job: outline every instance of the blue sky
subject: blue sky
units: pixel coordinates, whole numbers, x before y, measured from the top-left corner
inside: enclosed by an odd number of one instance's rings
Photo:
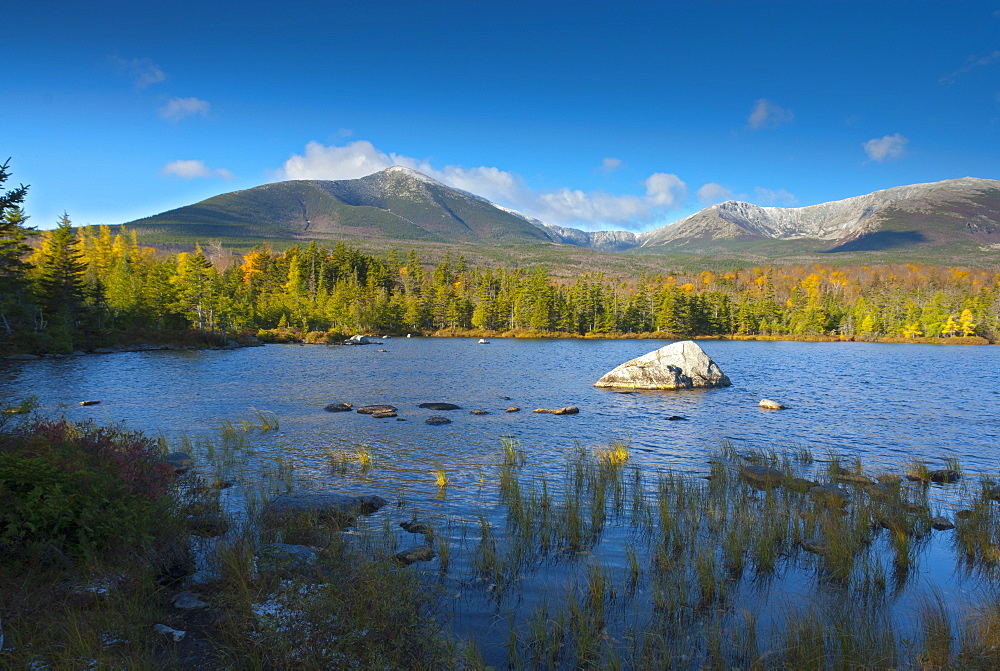
[[[0,109],[0,160],[11,157],[12,182],[31,184],[26,206],[32,225],[49,229],[65,209],[76,224],[121,223],[226,192],[289,178],[355,178],[397,162],[550,222],[584,228],[645,230],[677,220],[713,202],[733,198],[765,205],[809,205],[905,184],[964,177],[1000,178],[1000,2],[979,2],[578,2],[205,2],[33,0],[5,7],[3,93]]]

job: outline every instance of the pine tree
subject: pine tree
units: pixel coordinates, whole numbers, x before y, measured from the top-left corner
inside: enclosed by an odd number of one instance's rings
[[[79,242],[68,215],[64,213],[60,219],[56,229],[44,232],[42,246],[37,256],[37,293],[44,315],[69,334],[76,328],[77,322],[84,312],[85,304],[84,274],[87,269],[78,246]]]
[[[27,275],[31,266],[23,260],[30,249],[25,240],[34,234],[34,230],[25,226],[28,217],[20,206],[29,188],[21,184],[18,188],[4,192],[0,191],[0,326],[8,337],[12,335],[23,310],[23,302],[29,285]],[[9,177],[9,161],[0,166],[0,187]]]

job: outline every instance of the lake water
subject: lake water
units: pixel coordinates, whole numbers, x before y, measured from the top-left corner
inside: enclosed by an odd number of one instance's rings
[[[281,430],[263,437],[259,449],[284,455],[308,470],[327,450],[369,445],[383,463],[420,470],[445,464],[458,483],[495,458],[501,436],[515,436],[535,456],[555,456],[579,444],[589,447],[624,438],[631,441],[635,462],[653,469],[706,470],[706,454],[727,439],[739,447],[811,448],[820,457],[829,450],[879,466],[897,466],[917,457],[938,465],[955,456],[969,472],[994,472],[1000,452],[1000,349],[992,347],[953,347],[883,344],[704,341],[700,344],[734,382],[730,388],[674,392],[662,391],[621,394],[591,386],[602,374],[622,362],[662,346],[667,341],[498,339],[480,346],[475,339],[387,339],[384,346],[340,347],[281,345],[226,351],[125,353],[0,364],[0,400],[10,402],[34,393],[47,411],[64,407],[68,417],[126,421],[128,426],[174,437],[214,432],[223,420],[237,420],[257,409],[275,412]],[[354,413],[326,413],[322,408],[331,402],[392,403],[406,421],[378,420]],[[531,413],[531,409],[578,405],[581,413],[572,417]],[[435,401],[457,403],[463,410],[444,412],[419,409],[419,403]],[[765,396],[789,406],[781,412],[760,410],[756,402]],[[452,424],[432,427],[423,422],[430,415],[448,416]],[[101,405],[81,408],[78,401],[100,399]],[[469,415],[472,409],[485,409],[490,415]],[[511,405],[522,408],[519,413],[504,413]],[[669,416],[684,416],[687,421],[667,421]]]
[[[377,516],[388,527],[412,514],[446,521],[456,547],[475,542],[475,521],[481,517],[502,526],[503,510],[493,495],[503,436],[518,439],[527,456],[525,475],[544,475],[559,484],[567,458],[581,446],[589,451],[620,439],[631,443],[630,468],[639,468],[654,483],[657,470],[704,475],[710,454],[728,440],[741,452],[753,448],[810,449],[820,462],[833,453],[849,461],[858,456],[868,468],[900,471],[914,458],[943,469],[945,459],[957,457],[967,475],[997,475],[1000,452],[1000,349],[993,347],[946,347],[878,344],[704,341],[700,344],[734,383],[725,389],[621,393],[592,387],[594,381],[618,364],[662,346],[668,341],[495,339],[487,346],[472,339],[386,339],[384,345],[359,347],[280,345],[225,351],[146,352],[0,363],[0,402],[11,403],[33,393],[47,412],[64,412],[70,418],[121,422],[171,440],[217,436],[221,423],[253,416],[254,409],[276,413],[279,430],[247,434],[252,455],[249,471],[279,459],[294,465],[297,487],[360,494],[376,493],[405,507],[388,506]],[[496,632],[484,651],[487,661],[503,664],[504,627],[495,625],[506,611],[459,576],[453,584],[459,633]],[[942,590],[966,594],[977,587],[947,576],[954,570],[947,546],[937,543],[924,566]],[[566,578],[568,567],[544,564],[522,582],[524,604]],[[322,410],[334,402],[396,405],[400,421]],[[363,446],[375,459],[374,469],[331,472],[330,454],[352,455]],[[595,553],[611,570],[623,569],[622,537],[611,532]],[[569,406],[579,406],[579,415],[532,414],[533,409]],[[459,404],[462,410],[434,411],[416,407],[428,401]],[[778,413],[757,408],[760,398],[771,398],[789,407]],[[423,421],[432,415],[447,416],[453,423],[433,427]],[[442,491],[434,482],[437,468],[446,471],[449,485]],[[457,559],[451,575],[468,575],[468,560]],[[794,578],[774,590],[786,593],[797,589]],[[79,407],[79,400],[101,400],[100,406]],[[397,530],[403,545],[413,541]]]

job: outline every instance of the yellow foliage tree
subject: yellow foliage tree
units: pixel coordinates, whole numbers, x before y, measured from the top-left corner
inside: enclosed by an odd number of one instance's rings
[[[960,326],[961,332],[964,337],[969,337],[976,334],[976,324],[972,322],[973,317],[971,309],[966,308],[960,315]]]

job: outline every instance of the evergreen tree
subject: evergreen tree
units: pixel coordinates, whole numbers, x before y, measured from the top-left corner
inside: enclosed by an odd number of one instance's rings
[[[38,296],[45,315],[51,319],[58,318],[72,328],[83,311],[85,294],[84,281],[86,265],[68,214],[64,213],[60,219],[56,229],[43,233],[43,243],[38,255]]]
[[[23,258],[31,251],[25,240],[34,233],[33,229],[24,226],[28,218],[20,206],[29,188],[21,184],[18,188],[4,192],[0,191],[0,327],[7,337],[11,336],[26,311],[24,301],[28,287],[27,273],[31,267]],[[9,160],[0,166],[0,188],[9,177]]]

